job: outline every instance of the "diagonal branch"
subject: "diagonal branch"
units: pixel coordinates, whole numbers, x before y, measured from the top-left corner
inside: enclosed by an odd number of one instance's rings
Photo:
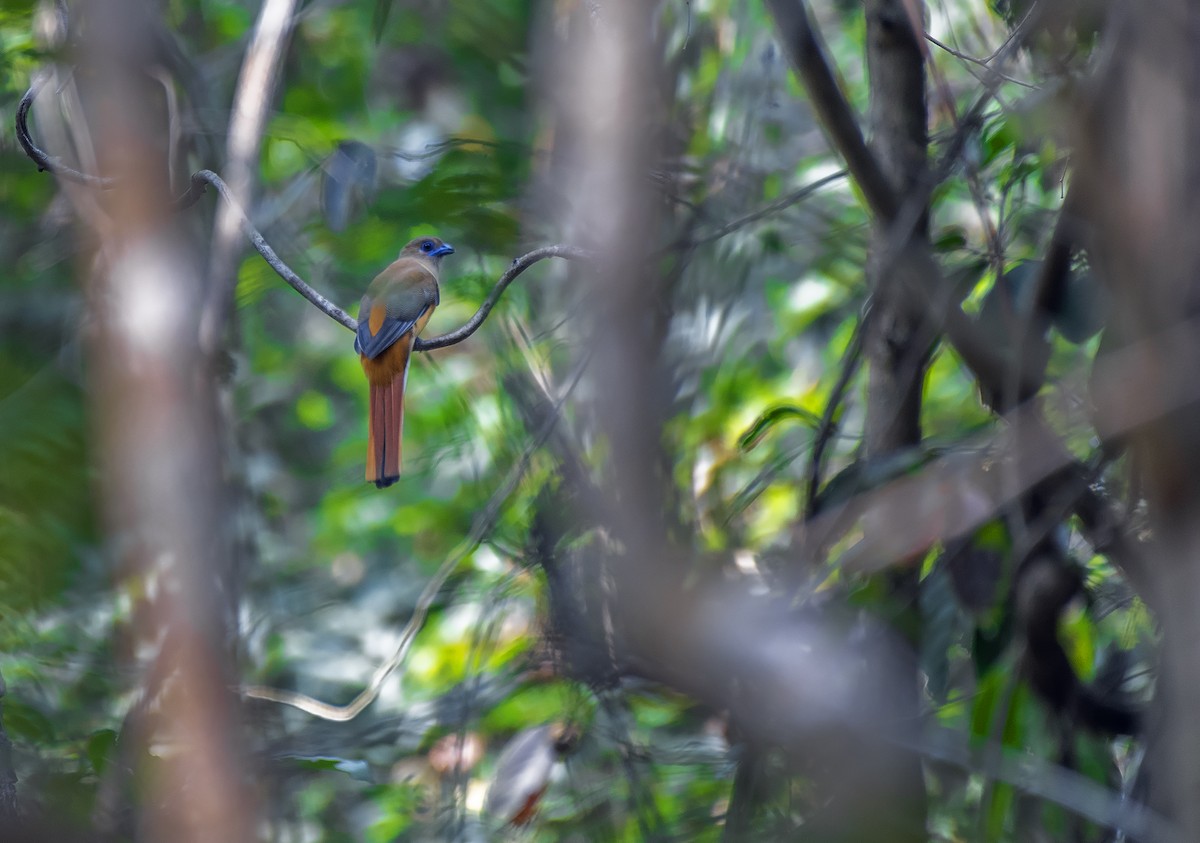
[[[243,232],[257,251],[278,275],[311,303],[335,321],[352,331],[357,330],[357,321],[310,286],[282,261],[258,230],[252,224],[239,204],[235,201],[227,184],[215,173],[210,170],[201,170],[193,174],[190,188],[177,202],[177,207],[188,207],[204,192],[204,183],[211,184],[226,201],[226,205],[234,215]]]
[[[839,170],[809,183],[779,198],[756,210],[721,225],[714,230],[692,239],[684,237],[661,251],[666,252],[681,248],[696,247],[718,240],[742,228],[767,217],[787,209],[809,197],[825,186],[843,178],[848,174],[845,170]]]
[[[177,207],[189,207],[204,193],[206,184],[212,185],[234,213],[244,233],[254,247],[277,274],[318,309],[351,331],[356,331],[359,322],[305,282],[281,259],[251,222],[232,196],[229,188],[219,176],[210,170],[201,170],[194,174],[188,191],[176,201]],[[557,244],[534,250],[515,259],[498,281],[474,315],[460,329],[429,339],[418,338],[414,346],[416,351],[425,351],[457,344],[470,336],[481,326],[503,293],[514,280],[532,265],[547,258],[586,259],[591,254],[582,248],[561,244]]]
[[[827,60],[823,46],[810,22],[804,0],[767,0],[767,5],[776,20],[783,46],[809,94],[809,101],[836,150],[845,160],[849,171],[861,190],[872,215],[890,224],[898,212],[899,202],[877,159],[868,147],[853,109],[843,95]]]

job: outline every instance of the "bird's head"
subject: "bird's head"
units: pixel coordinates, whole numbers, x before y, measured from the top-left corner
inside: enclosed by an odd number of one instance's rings
[[[454,253],[454,248],[437,237],[427,236],[413,239],[400,251],[400,257],[417,257],[425,259],[437,264],[442,257]]]

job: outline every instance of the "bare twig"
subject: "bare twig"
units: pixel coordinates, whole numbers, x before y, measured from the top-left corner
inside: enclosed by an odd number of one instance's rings
[[[947,53],[965,62],[983,67],[992,75],[1003,80],[1031,90],[1037,90],[1038,86],[1021,80],[998,71],[991,67],[988,60],[979,59],[956,50],[945,44],[927,32],[923,35],[928,41]]]
[[[263,258],[280,277],[321,311],[351,331],[357,329],[357,320],[331,302],[304,281],[281,260],[259,231],[252,224],[239,204],[234,200],[229,188],[218,175],[210,170],[200,170],[192,176],[191,188],[177,202],[177,207],[188,207],[204,190],[204,183],[210,184],[216,188],[239,223],[243,232]]]
[[[590,252],[578,247],[562,244],[557,244],[534,250],[514,260],[510,266],[502,275],[478,310],[462,327],[452,332],[428,339],[418,338],[414,346],[416,351],[425,351],[452,345],[462,341],[475,332],[482,324],[506,288],[521,274],[536,262],[549,258],[556,257],[567,259],[587,259],[592,256]]]
[[[744,227],[788,208],[809,197],[822,188],[847,176],[847,171],[839,170],[803,186],[756,210],[722,225],[712,231],[690,240],[682,239],[668,248],[694,247],[718,240]]]
[[[320,310],[340,324],[352,331],[357,329],[357,320],[335,305],[309,285],[281,260],[259,231],[252,224],[230,194],[229,188],[219,176],[210,170],[202,170],[194,174],[188,191],[177,200],[177,207],[189,207],[203,194],[205,184],[211,184],[237,213],[243,232],[263,258],[280,277]],[[507,287],[520,275],[532,265],[547,258],[586,259],[590,253],[581,248],[563,244],[558,244],[534,250],[516,259],[500,278],[478,310],[462,327],[449,333],[428,339],[418,338],[414,347],[418,351],[426,351],[459,343],[475,332],[483,323]]]

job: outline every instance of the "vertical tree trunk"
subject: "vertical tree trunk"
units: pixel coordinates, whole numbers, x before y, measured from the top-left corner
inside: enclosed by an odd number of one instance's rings
[[[871,146],[900,203],[898,226],[915,217],[911,241],[927,241],[927,207],[908,204],[923,193],[927,176],[927,116],[925,77],[921,42],[903,0],[870,0],[865,4],[870,98]],[[905,300],[905,292],[892,271],[897,261],[896,246],[889,244],[890,227],[877,220],[872,232],[867,279],[873,298],[863,345],[868,365],[865,453],[872,460],[921,443],[921,402],[930,342],[927,324]],[[921,761],[914,756],[904,756],[891,767],[893,779],[883,783],[893,816],[892,840],[918,840],[925,838],[925,795]],[[901,608],[900,626],[908,630],[920,630],[917,596],[919,568],[914,566],[888,573],[892,590]],[[918,711],[918,678],[914,668],[906,710]],[[884,511],[870,524],[872,529],[889,530],[890,514]]]
[[[1132,402],[1152,410],[1156,419],[1128,436],[1132,466],[1143,481],[1152,519],[1146,570],[1150,584],[1146,597],[1162,627],[1162,647],[1157,684],[1139,790],[1149,804],[1179,825],[1180,840],[1200,840],[1200,627],[1200,521],[1200,403],[1195,361],[1200,358],[1197,323],[1200,318],[1200,173],[1200,88],[1195,49],[1200,23],[1194,4],[1176,0],[1158,0],[1116,17],[1093,79],[1082,91],[1093,100],[1084,103],[1078,125],[1076,182],[1082,193],[1080,205],[1093,229],[1088,254],[1113,293],[1114,306],[1108,346],[1136,348],[1141,370],[1121,382],[1118,394],[1096,394],[1101,430],[1107,421],[1118,427],[1123,409]]]
[[[927,207],[908,207],[904,198],[919,195],[927,177],[927,114],[923,55],[902,0],[871,0],[866,4],[867,26],[867,58],[870,81],[870,112],[871,146],[896,195],[902,198],[900,220],[914,213],[920,218],[912,238],[927,240]],[[903,293],[891,279],[891,270],[897,255],[888,253],[888,230],[878,223],[873,230],[868,278],[873,297],[871,321],[865,345],[869,368],[866,444],[868,456],[874,457],[919,444],[921,397],[929,344],[916,308],[904,306]]]
[[[130,633],[137,641],[155,644],[170,680],[141,688],[153,701],[122,740],[144,740],[135,755],[139,763],[150,756],[149,744],[168,747],[150,775],[136,781],[139,799],[138,834],[150,840],[247,842],[256,838],[257,812],[241,742],[238,703],[233,693],[217,579],[230,554],[222,517],[223,491],[213,383],[198,341],[198,314],[203,291],[195,249],[173,211],[163,122],[146,91],[153,67],[147,47],[150,11],[126,0],[90,3],[77,58],[89,73],[79,75],[90,85],[87,116],[68,125],[78,144],[93,148],[100,173],[114,180],[111,191],[69,190],[95,250],[86,266],[90,330],[90,404],[96,427],[101,474],[98,485],[111,539],[111,553],[136,594]]]

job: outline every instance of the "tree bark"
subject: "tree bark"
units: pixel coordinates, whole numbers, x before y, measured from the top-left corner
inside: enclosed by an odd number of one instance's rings
[[[1195,321],[1200,318],[1200,171],[1200,86],[1194,47],[1200,26],[1195,6],[1182,0],[1158,0],[1115,15],[1093,77],[1085,87],[1077,126],[1077,185],[1082,191],[1080,206],[1092,227],[1088,253],[1098,273],[1110,287],[1114,304],[1107,348],[1135,347],[1143,364],[1122,385],[1119,396],[1095,395],[1099,430],[1118,425],[1123,403],[1153,408],[1154,420],[1134,430],[1128,439],[1133,467],[1143,482],[1152,522],[1145,568],[1148,604],[1154,607],[1163,632],[1158,679],[1138,791],[1149,805],[1177,824],[1180,840],[1200,840],[1200,720],[1200,614],[1195,607],[1200,588],[1200,453],[1200,389],[1194,364],[1200,354]]]
[[[912,294],[893,272],[897,260],[888,223],[876,218],[870,244],[868,280],[872,300],[863,343],[868,369],[865,445],[867,459],[876,459],[920,444],[922,394],[932,337],[922,309],[907,301]],[[897,226],[916,215],[918,222],[903,250],[913,246],[928,250],[927,206],[910,207],[911,197],[923,195],[927,176],[927,114],[924,64],[920,38],[902,0],[870,0],[865,4],[870,98],[871,147],[895,196],[901,197]],[[915,756],[897,753],[890,780],[881,781],[882,803],[893,813],[891,840],[925,840],[926,799],[921,761]],[[914,564],[887,572],[890,588],[899,607],[898,625],[908,630],[919,630],[919,567]],[[919,678],[914,666],[903,708],[917,713]],[[868,519],[869,529],[891,531],[889,512],[885,509]]]

